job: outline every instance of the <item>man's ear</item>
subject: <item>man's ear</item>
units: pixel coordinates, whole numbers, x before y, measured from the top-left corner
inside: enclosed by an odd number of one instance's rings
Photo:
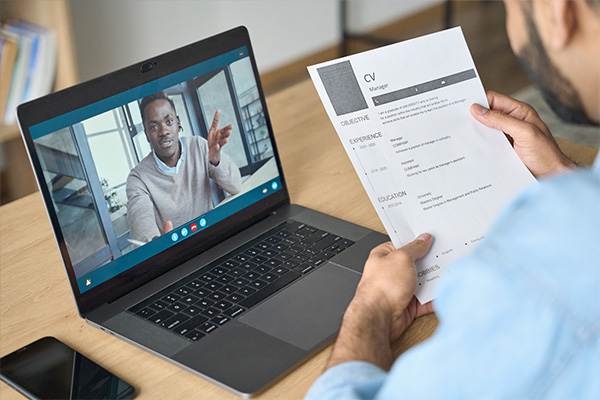
[[[560,50],[565,48],[572,40],[577,28],[577,11],[576,7],[578,6],[577,1],[569,0],[552,0],[545,2],[536,2],[541,5],[542,10],[539,9],[541,18],[547,18],[546,24],[547,41],[547,45],[551,46],[554,50]]]
[[[181,124],[179,116],[175,116],[177,117],[178,129],[179,132],[183,131],[183,128]]]

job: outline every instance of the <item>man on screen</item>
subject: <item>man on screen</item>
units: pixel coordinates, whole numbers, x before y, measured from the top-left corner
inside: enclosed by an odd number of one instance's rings
[[[220,111],[216,111],[206,140],[200,136],[186,137],[179,137],[182,127],[173,102],[164,92],[159,92],[141,99],[140,109],[146,137],[153,151],[131,170],[127,179],[128,217],[132,239],[147,242],[169,231],[175,226],[181,225],[213,208],[209,177],[228,193],[237,194],[241,188],[241,176],[236,164],[220,150],[227,142],[232,130],[232,124],[218,130]]]

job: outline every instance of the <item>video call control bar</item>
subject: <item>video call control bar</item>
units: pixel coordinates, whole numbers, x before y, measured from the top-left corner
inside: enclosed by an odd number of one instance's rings
[[[474,69],[470,69],[465,71],[420,84],[401,89],[395,91],[372,97],[375,106],[380,106],[392,102],[431,91],[451,85],[474,78],[477,76]]]

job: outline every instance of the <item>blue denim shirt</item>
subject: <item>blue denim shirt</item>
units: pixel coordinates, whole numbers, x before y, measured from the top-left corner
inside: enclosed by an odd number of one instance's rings
[[[487,236],[471,255],[453,264],[438,285],[435,307],[439,322],[437,330],[430,339],[401,355],[388,373],[367,362],[348,362],[331,368],[322,375],[308,392],[307,399],[382,399],[399,398],[412,399],[519,398],[600,399],[600,156],[591,170],[583,169],[546,180],[525,190],[499,217]]]

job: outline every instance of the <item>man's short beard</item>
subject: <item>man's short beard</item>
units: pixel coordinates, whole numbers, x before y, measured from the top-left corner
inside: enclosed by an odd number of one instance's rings
[[[524,7],[523,11],[526,19],[529,36],[529,41],[517,55],[518,60],[532,82],[541,92],[545,100],[558,117],[565,122],[578,124],[591,125],[598,125],[598,123],[591,121],[585,113],[579,94],[572,84],[566,79],[552,62],[549,57],[540,38],[537,28],[532,16],[532,11],[530,7]]]

